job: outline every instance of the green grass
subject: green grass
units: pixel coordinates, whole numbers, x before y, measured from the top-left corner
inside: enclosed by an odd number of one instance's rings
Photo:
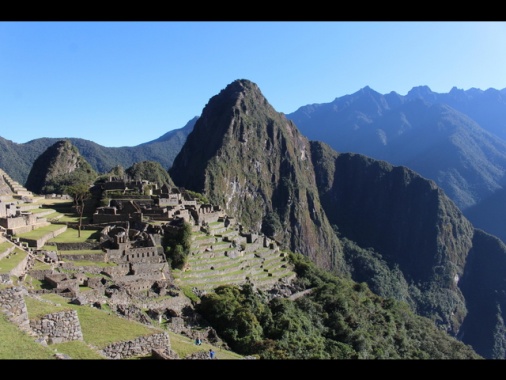
[[[54,214],[55,211],[51,209],[44,208],[38,207],[40,208],[34,208],[29,210],[31,213],[36,214],[46,212],[51,210]],[[50,215],[49,213],[48,215]]]
[[[29,275],[28,274],[24,280],[24,286],[35,290],[40,290],[46,288],[46,284],[44,281],[40,280],[37,279]],[[48,268],[43,268],[46,269],[50,269]]]
[[[218,359],[242,359],[241,355],[210,344],[204,343],[200,346],[196,346],[193,340],[185,336],[166,330],[163,325],[155,328],[117,316],[106,309],[101,310],[88,306],[70,305],[69,300],[56,294],[45,294],[40,296],[46,302],[27,296],[25,299],[30,320],[35,319],[51,313],[72,309],[77,311],[83,335],[83,341],[76,341],[54,344],[45,347],[35,342],[33,338],[23,333],[13,324],[5,320],[5,316],[0,315],[0,359],[53,359],[56,352],[65,354],[74,359],[105,359],[97,351],[115,342],[132,340],[139,337],[161,332],[166,332],[169,336],[171,349],[175,351],[181,359],[193,353],[200,351],[208,351],[211,347],[216,353]]]
[[[16,234],[16,238],[17,237],[28,239],[39,239],[45,236],[49,233],[53,232],[62,228],[62,225],[53,224],[49,224],[49,225],[37,228],[37,229],[30,231],[24,233]]]
[[[70,341],[51,345],[51,347],[58,351],[56,352],[62,353],[67,355],[71,358],[77,360],[95,360],[100,359],[104,360],[106,358],[98,353],[96,349],[91,347],[83,341]]]
[[[101,250],[97,249],[89,249],[85,250],[60,250],[59,253],[61,255],[88,255],[99,254],[103,254],[105,253]]]
[[[39,249],[43,250],[52,251],[57,251],[57,246],[55,245],[46,244]]]
[[[59,215],[58,221],[61,222],[73,222],[71,223],[79,222],[79,216],[75,212],[73,208],[73,202],[68,200],[44,199],[39,201],[43,209],[54,209]],[[83,223],[87,223],[91,222],[92,214],[93,212],[88,205],[85,208],[85,213],[83,216]],[[57,217],[51,214],[50,218],[54,218]]]
[[[47,270],[52,268],[51,264],[43,262],[38,261],[40,260],[35,260],[34,266],[33,266],[32,270]]]
[[[190,286],[181,286],[181,288],[183,292],[183,294],[193,302],[197,303],[200,302],[200,298],[195,294]]]
[[[27,254],[19,248],[15,248],[14,252],[10,254],[10,255],[0,260],[0,273],[8,273],[19,265],[19,263],[25,259]]]
[[[27,307],[28,315],[28,319],[36,319],[40,318],[45,315],[59,312],[67,310],[71,310],[71,307],[61,304],[63,303],[53,304],[55,303],[42,302],[32,297],[25,296],[25,302]]]
[[[201,234],[197,236],[196,236],[194,240],[195,241],[205,240],[210,239],[214,239],[216,238],[212,235]],[[210,244],[212,244],[211,242]]]
[[[95,261],[81,260],[69,261],[74,264],[75,267],[85,266],[91,266],[103,268],[108,267],[114,266],[118,265],[114,263],[102,262]]]
[[[231,351],[225,350],[219,347],[204,343],[200,346],[195,345],[193,340],[185,336],[168,331],[170,339],[171,345],[171,349],[175,351],[179,356],[180,358],[184,358],[189,355],[199,351],[203,351],[208,352],[212,348],[216,353],[216,358],[219,359],[233,360],[234,359],[241,359],[244,357]]]
[[[3,241],[5,242],[0,243],[0,254],[6,251],[14,245],[12,243],[8,241]]]
[[[137,322],[128,320],[112,314],[106,311],[100,310],[90,306],[82,306],[70,304],[69,300],[56,294],[45,294],[40,297],[46,300],[54,302],[58,305],[39,301],[33,298],[27,297],[27,307],[30,317],[35,311],[38,314],[43,311],[45,312],[49,310],[49,313],[65,310],[72,309],[76,310],[79,318],[84,341],[100,349],[102,349],[115,342],[132,340],[142,336],[150,335],[161,331],[149,327]]]
[[[84,242],[88,240],[93,240],[98,241],[100,237],[100,232],[96,230],[81,230],[80,238],[78,235],[78,229],[68,228],[66,231],[56,237],[53,238],[48,241],[49,243],[54,242],[54,243],[63,242]]]
[[[16,325],[7,320],[6,316],[2,313],[0,313],[0,359],[28,359],[41,360],[54,359],[54,351],[48,346],[44,346],[36,342],[34,337],[30,336],[24,332]]]

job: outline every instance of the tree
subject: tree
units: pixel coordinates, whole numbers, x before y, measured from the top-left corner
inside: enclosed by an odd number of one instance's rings
[[[78,233],[78,237],[82,236],[81,235],[82,221],[85,205],[85,201],[91,196],[90,189],[88,185],[84,183],[79,183],[67,187],[65,192],[73,198],[73,202],[76,209],[76,211],[79,215]]]
[[[164,227],[163,245],[165,248],[167,258],[170,262],[173,269],[177,268],[182,269],[186,263],[191,247],[192,225],[189,223],[184,221],[184,219],[181,219],[171,224]]]

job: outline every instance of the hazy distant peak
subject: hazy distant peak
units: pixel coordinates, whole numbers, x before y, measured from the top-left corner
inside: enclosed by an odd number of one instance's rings
[[[449,94],[453,94],[462,93],[465,91],[462,89],[460,89],[455,86],[450,90]]]
[[[356,93],[359,94],[368,94],[377,95],[381,95],[381,94],[374,90],[369,86],[365,86]]]
[[[420,98],[427,101],[432,101],[436,100],[437,94],[432,91],[428,86],[424,85],[425,86],[420,86],[414,87],[407,93],[406,97],[408,100],[412,100],[418,98]]]

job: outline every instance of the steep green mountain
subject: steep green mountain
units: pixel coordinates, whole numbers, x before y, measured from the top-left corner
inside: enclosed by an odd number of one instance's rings
[[[506,245],[499,239],[479,229],[475,229],[472,248],[469,253],[464,273],[459,285],[465,297],[468,313],[458,334],[458,338],[471,346],[481,355],[486,358],[499,359],[506,359],[506,328],[504,322],[506,318]]]
[[[219,205],[227,212],[236,216],[246,229],[266,233],[294,252],[299,252],[310,258],[321,267],[340,273],[346,273],[342,257],[342,248],[330,225],[320,204],[311,157],[309,141],[301,135],[295,125],[273,109],[261,93],[257,85],[247,80],[236,80],[209,101],[169,171],[170,176],[177,185],[206,195],[211,203]]]
[[[77,148],[71,144],[69,140],[63,140],[57,142],[44,151],[35,161],[28,176],[26,184],[26,188],[36,194],[48,194],[53,193],[62,194],[66,192],[66,187],[78,183],[82,183],[92,185],[98,175],[91,166],[80,154]]]
[[[175,186],[173,182],[166,169],[163,168],[158,162],[148,161],[142,161],[135,164],[128,168],[125,172],[128,176],[134,180],[146,180],[150,182],[155,183],[160,187],[164,185],[167,185],[171,187]]]
[[[181,148],[187,136],[191,131],[197,119],[196,116],[182,128],[170,131],[157,139],[131,147],[105,147],[88,140],[76,138],[65,138],[75,146],[90,165],[99,173],[106,173],[118,165],[127,168],[141,161],[153,161],[157,162],[166,169],[171,166],[174,158]],[[0,167],[13,179],[24,185],[35,160],[48,148],[63,138],[43,138],[35,139],[23,144],[18,144],[0,137]],[[142,141],[142,133],[139,131],[139,141]]]
[[[474,227],[455,204],[435,182],[424,178],[412,170],[358,154],[336,152],[325,143],[310,142],[321,202],[331,224],[335,226],[343,243],[346,261],[354,281],[367,283],[376,294],[407,302],[417,313],[434,321],[437,326],[472,347],[481,355],[487,358],[502,359],[506,358],[506,329],[504,325],[506,302],[506,247],[500,239]]]
[[[389,278],[400,275],[396,290],[398,295],[389,292],[385,284],[374,282],[380,268],[372,269],[364,276],[364,266],[371,266],[375,258],[372,252],[361,252],[347,244],[346,257],[356,281],[365,281],[379,294],[407,301],[421,314],[434,319],[445,330],[456,336],[467,312],[464,297],[457,285],[463,274],[468,253],[472,246],[473,227],[456,206],[435,183],[420,176],[406,167],[396,166],[361,155],[349,153],[339,154],[322,142],[312,142],[312,148],[322,204],[331,223],[337,226],[341,237],[354,242],[360,247],[371,247],[385,264]],[[437,299],[437,307],[432,303]],[[356,256],[362,254],[361,260]],[[398,285],[405,283],[403,288]]]

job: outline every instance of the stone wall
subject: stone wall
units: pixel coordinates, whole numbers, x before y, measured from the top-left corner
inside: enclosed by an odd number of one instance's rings
[[[58,242],[57,241],[56,246],[59,251],[72,250],[90,250],[95,249],[99,250],[100,248],[100,243],[96,242]]]
[[[139,263],[159,263],[164,261],[162,255],[163,251],[163,247],[141,247],[139,248],[130,248],[126,254],[123,259],[128,262]]]
[[[96,303],[100,304],[108,302],[108,299],[104,293],[104,285],[99,289],[100,283],[94,283],[98,287],[95,289],[89,290],[85,292],[81,292],[74,297],[71,301],[72,304],[81,305],[90,305]]]
[[[97,250],[97,254],[67,254],[61,253],[65,251],[60,251],[60,252],[59,256],[61,260],[68,261],[86,261],[101,262],[105,262],[105,258],[106,254],[101,251]]]
[[[51,275],[53,272],[53,270],[51,269],[45,269],[43,270],[39,269],[37,270],[29,270],[29,275],[34,278],[41,281],[44,280],[47,275]]]
[[[8,320],[16,324],[24,331],[30,331],[27,309],[24,298],[28,293],[26,289],[22,287],[11,287],[0,291],[0,310],[7,316]]]
[[[173,197],[169,196],[169,198],[159,198],[158,201],[158,206],[160,207],[171,206],[175,206],[179,205],[179,202],[180,194],[174,194]]]
[[[131,219],[130,215],[126,214],[114,214],[116,215],[108,214],[99,214],[95,213],[94,215],[93,213],[93,223],[112,223],[128,221]],[[134,215],[133,221],[134,220],[138,220],[139,218],[140,217],[134,217],[137,215]]]
[[[12,228],[7,229],[8,234],[17,235],[31,231],[38,228],[50,225],[50,221],[49,223],[44,217],[43,219],[45,220],[41,221],[42,220],[37,218],[36,224],[33,224]]]
[[[123,359],[138,356],[150,355],[153,350],[158,350],[171,349],[169,336],[166,332],[140,337],[134,340],[119,342],[110,345],[102,350],[102,354],[109,359]]]
[[[16,204],[11,201],[7,201],[7,202],[1,199],[0,200],[0,218],[5,218],[13,216],[15,216],[17,212],[17,208]]]
[[[30,321],[30,326],[33,332],[50,343],[59,343],[78,340],[83,340],[83,336],[77,312],[74,309],[46,315],[39,319]]]
[[[19,215],[5,218],[0,218],[0,225],[7,229],[16,229],[21,227],[33,225],[37,223],[37,218],[35,214],[28,214],[24,213]]]
[[[18,326],[23,330],[44,340],[49,344],[59,343],[78,340],[83,341],[83,336],[77,312],[74,310],[69,310],[48,314],[38,319],[29,320],[26,305],[24,298],[28,293],[26,289],[22,287],[10,287],[0,291],[0,311],[4,313],[10,321]],[[127,341],[118,342],[108,346],[100,352],[108,359],[121,359],[136,356],[144,356],[149,355],[155,350],[170,350],[170,340],[167,332],[162,332]]]
[[[110,277],[114,279],[118,277],[126,276],[129,272],[131,267],[127,264],[119,264],[116,266],[110,267],[106,267],[102,268],[102,272],[106,274]]]
[[[76,267],[71,263],[66,263],[63,265],[61,265],[61,267],[69,271],[77,272],[81,272],[93,274],[101,274],[103,270],[103,268],[102,267],[92,266],[82,266]]]
[[[126,276],[120,279],[115,280],[116,284],[127,290],[130,293],[137,293],[146,291],[150,290],[153,284],[154,279],[150,276],[149,278],[145,278],[134,276]]]
[[[142,263],[132,264],[131,268],[134,274],[146,274],[151,275],[155,274],[160,275],[161,272],[166,268],[167,268],[167,274],[168,272],[168,266],[166,262],[160,262],[156,263]]]

